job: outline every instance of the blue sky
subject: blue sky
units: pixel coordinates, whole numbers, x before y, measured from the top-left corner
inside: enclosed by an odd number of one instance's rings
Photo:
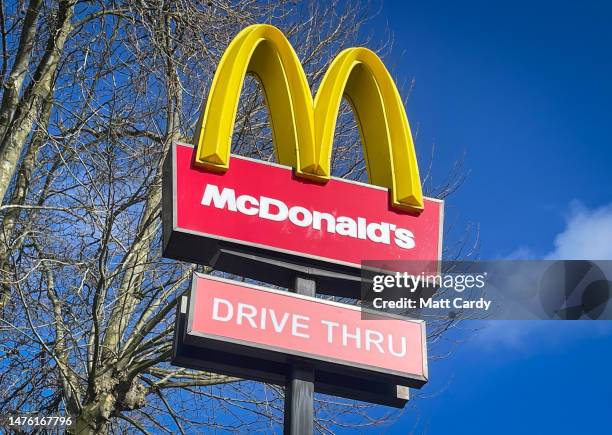
[[[395,49],[386,61],[398,81],[416,79],[407,109],[422,162],[435,142],[437,151],[434,173],[440,180],[464,151],[469,176],[460,191],[447,200],[447,222],[459,227],[473,221],[480,224],[480,258],[579,258],[612,259],[612,109],[612,55],[612,26],[608,25],[612,10],[610,2],[574,2],[516,1],[512,2],[462,1],[431,1],[423,2],[387,1],[369,29],[383,29],[387,23],[395,37]],[[540,434],[607,433],[612,404],[612,322],[549,322],[496,322],[492,324],[467,324],[452,338],[467,339],[450,357],[430,364],[430,382],[391,429],[391,433],[536,433]]]
[[[466,168],[471,171],[468,181],[448,204],[451,215],[456,211],[465,219],[480,221],[483,243],[481,254],[485,257],[505,255],[520,245],[527,245],[541,255],[551,249],[554,236],[563,230],[570,203],[576,199],[591,209],[612,202],[612,177],[610,173],[612,116],[608,105],[612,98],[612,87],[609,83],[612,60],[609,56],[612,34],[605,17],[612,13],[612,4],[603,11],[603,2],[589,2],[589,8],[578,2],[513,2],[503,6],[499,2],[471,1],[433,1],[425,2],[385,2],[382,13],[372,28],[381,28],[387,21],[395,36],[395,51],[387,61],[398,81],[414,78],[417,82],[406,107],[414,130],[418,130],[417,141],[423,162],[433,142],[437,148],[436,172],[441,179],[456,158],[466,151]]]

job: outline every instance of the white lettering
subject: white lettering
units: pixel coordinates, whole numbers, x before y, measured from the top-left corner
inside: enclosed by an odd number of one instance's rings
[[[256,323],[254,319],[257,314],[257,310],[254,306],[243,303],[238,303],[237,307],[237,311],[236,322],[238,325],[242,325],[243,318],[247,320],[252,327],[257,329]]]
[[[260,204],[259,217],[270,220],[277,221],[282,221],[288,218],[288,209],[285,203],[281,201],[271,198],[262,196],[260,199]],[[270,206],[276,207],[276,212],[274,213],[270,211]]]
[[[344,216],[339,216],[337,220],[336,232],[341,235],[349,236],[354,238],[358,238],[357,229],[357,225],[354,219]]]
[[[377,348],[379,352],[383,354],[385,353],[381,345],[384,340],[383,334],[377,331],[366,329],[365,332],[365,347],[367,351],[371,351],[371,345],[374,344]],[[373,337],[376,336],[376,339]]]
[[[297,337],[306,338],[310,338],[309,334],[297,331],[299,329],[308,329],[309,327],[308,323],[302,323],[305,322],[309,322],[310,318],[306,316],[294,314],[292,320],[292,335]]]
[[[242,195],[238,197],[236,202],[237,210],[243,214],[253,216],[259,213],[258,207],[259,203],[257,199],[251,196],[247,195]],[[250,207],[247,207],[247,204],[250,204]]]
[[[273,326],[274,330],[278,333],[282,332],[287,321],[289,317],[289,313],[284,313],[280,322],[277,319],[275,311],[271,310],[270,311],[270,319]]]
[[[218,186],[211,184],[207,184],[201,201],[202,206],[213,206],[219,209],[224,209],[250,216],[258,216],[263,219],[281,222],[288,219],[294,225],[304,228],[310,227],[315,230],[366,240],[387,245],[393,243],[403,249],[412,249],[416,246],[414,234],[408,229],[384,222],[369,222],[363,217],[334,216],[334,214],[313,210],[297,205],[289,207],[286,203],[280,200],[263,196],[258,198],[250,195],[236,195],[235,189],[224,188],[220,191]]]
[[[215,207],[222,209],[227,206],[228,210],[236,212],[236,202],[235,193],[234,189],[224,188],[221,194],[217,185],[207,184],[206,188],[201,201],[201,205],[210,206],[212,200]]]
[[[378,243],[390,244],[390,237],[389,224],[385,223],[371,223],[367,225],[367,237],[372,241]]]
[[[397,228],[394,233],[396,238],[394,240],[397,246],[406,249],[412,249],[416,246],[414,236],[412,232],[406,229],[402,228]]]
[[[322,221],[325,220],[327,225],[326,226],[326,231],[330,233],[336,233],[336,220],[334,216],[328,213],[324,213],[317,211],[313,211],[313,222],[312,227],[317,230],[322,230]]]
[[[355,328],[355,333],[353,334],[349,333],[348,330],[347,325],[342,325],[342,345],[346,347],[348,344],[348,339],[352,339],[355,340],[355,347],[358,349],[362,348],[361,347],[361,339],[360,328],[358,327]]]
[[[339,323],[331,321],[323,320],[321,320],[321,323],[327,326],[327,342],[331,344],[333,341],[333,328],[339,326]]]
[[[312,213],[308,209],[298,206],[291,207],[289,211],[289,220],[294,224],[301,227],[307,227],[311,226],[313,219]]]
[[[404,357],[406,354],[406,339],[403,335],[401,338],[401,350],[399,353],[394,350],[393,345],[393,337],[390,333],[388,336],[388,345],[390,353],[394,356],[399,357]]]
[[[213,320],[224,322],[230,321],[233,316],[233,305],[228,301],[224,299],[217,298],[215,297],[213,301],[213,312],[212,316]],[[225,316],[219,315],[219,308],[221,304],[225,305],[227,311]]]

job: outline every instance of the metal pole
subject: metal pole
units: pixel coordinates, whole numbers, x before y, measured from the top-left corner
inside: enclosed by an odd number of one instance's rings
[[[314,393],[314,369],[312,365],[301,361],[295,361],[292,366],[286,380],[285,393],[284,420],[284,435],[312,435],[314,415],[313,411]],[[310,279],[299,276],[296,277],[293,291],[298,294],[314,297],[316,292],[316,284],[315,280]]]

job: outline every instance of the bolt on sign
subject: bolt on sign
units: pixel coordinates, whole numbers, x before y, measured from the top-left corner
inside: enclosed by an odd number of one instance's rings
[[[315,389],[332,394],[342,387],[348,389],[355,379],[368,379],[370,384],[412,387],[420,387],[428,380],[425,323],[421,320],[412,320],[387,314],[373,314],[380,321],[364,320],[359,307],[195,273],[193,278],[191,290],[184,313],[183,325],[175,328],[180,331],[180,346],[175,343],[173,360],[176,364],[269,382],[283,383],[287,367],[296,356],[314,365],[316,372]],[[354,386],[349,397],[379,402],[373,391],[356,390]],[[397,402],[397,392],[392,392],[383,403],[395,406]],[[222,353],[224,357],[211,357],[211,353]],[[192,354],[185,350],[184,346],[192,346]]]
[[[204,112],[196,129],[195,145],[174,144],[164,166],[163,190],[164,256],[212,266],[217,269],[280,285],[287,285],[287,279],[275,266],[275,260],[358,276],[362,260],[438,260],[441,256],[443,201],[423,197],[414,145],[402,101],[393,80],[378,56],[367,48],[350,48],[343,51],[333,60],[313,99],[302,67],[290,43],[278,29],[269,25],[255,25],[246,28],[230,43],[215,74]],[[273,135],[276,164],[230,155],[231,139],[242,85],[247,72],[258,78],[265,92]],[[332,144],[340,102],[343,96],[350,101],[358,121],[370,184],[354,182],[330,176]],[[348,294],[335,284],[317,289],[322,292],[357,297],[358,290]],[[267,268],[249,263],[249,255],[270,258]]]

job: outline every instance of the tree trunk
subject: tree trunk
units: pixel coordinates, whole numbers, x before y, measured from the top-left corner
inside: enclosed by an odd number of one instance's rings
[[[53,82],[66,40],[72,28],[71,21],[74,10],[74,2],[62,1],[57,13],[57,27],[52,31],[48,41],[45,52],[31,82],[26,90],[22,99],[14,105],[14,115],[4,129],[2,140],[0,144],[0,200],[4,199],[12,178],[16,170],[21,153],[34,124],[41,105],[44,100],[53,97]]]

